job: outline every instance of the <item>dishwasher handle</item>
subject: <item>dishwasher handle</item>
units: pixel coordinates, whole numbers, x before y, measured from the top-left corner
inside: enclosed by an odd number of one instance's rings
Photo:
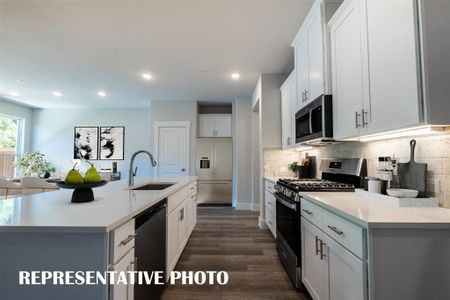
[[[135,229],[137,229],[145,223],[154,216],[163,210],[165,210],[167,206],[167,199],[164,199],[152,207],[135,216]]]

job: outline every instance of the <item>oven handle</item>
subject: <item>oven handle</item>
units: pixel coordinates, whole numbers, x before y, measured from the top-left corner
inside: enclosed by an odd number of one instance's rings
[[[310,134],[313,134],[312,117],[313,115],[313,110],[312,108],[309,112],[309,124]]]
[[[277,201],[278,202],[283,205],[295,211],[297,210],[297,206],[294,204],[292,204],[288,202],[285,200],[284,200],[275,193],[274,195]]]

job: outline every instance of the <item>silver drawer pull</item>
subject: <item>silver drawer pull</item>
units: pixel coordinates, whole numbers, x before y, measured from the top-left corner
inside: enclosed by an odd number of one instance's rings
[[[326,255],[324,253],[324,246],[326,245],[321,239],[320,241],[320,258],[322,261],[325,256],[326,258]]]
[[[122,241],[121,241],[119,245],[122,245],[123,246],[127,244],[136,237],[137,233],[132,234],[134,235],[128,235],[128,237]]]
[[[270,205],[271,205],[273,204],[269,201],[266,202]]]
[[[302,209],[303,211],[309,215],[313,215],[313,212],[309,211],[311,210],[306,209]]]
[[[329,228],[333,231],[339,235],[343,235],[345,233],[337,228],[338,227],[328,225],[328,229]]]
[[[272,225],[272,222],[270,221],[267,222],[271,225]]]
[[[319,247],[319,243],[320,239],[316,236],[315,238],[316,254],[317,256],[320,252]]]
[[[194,190],[195,187],[194,186],[190,188],[190,190]]]

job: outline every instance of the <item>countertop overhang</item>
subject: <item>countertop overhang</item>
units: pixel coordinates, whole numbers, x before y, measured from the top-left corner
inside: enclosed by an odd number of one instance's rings
[[[163,190],[131,190],[127,185],[127,180],[111,182],[104,186],[94,189],[95,200],[87,203],[71,203],[72,190],[63,189],[56,191],[8,199],[0,201],[0,232],[26,232],[79,233],[105,233],[117,227],[162,200],[173,194],[197,179],[194,175],[184,177],[158,177],[136,178],[135,188],[149,183],[176,183]]]

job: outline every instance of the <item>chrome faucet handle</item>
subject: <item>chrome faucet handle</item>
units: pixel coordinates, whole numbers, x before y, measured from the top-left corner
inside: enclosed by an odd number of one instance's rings
[[[136,166],[132,175],[135,176],[136,176],[138,167]]]

